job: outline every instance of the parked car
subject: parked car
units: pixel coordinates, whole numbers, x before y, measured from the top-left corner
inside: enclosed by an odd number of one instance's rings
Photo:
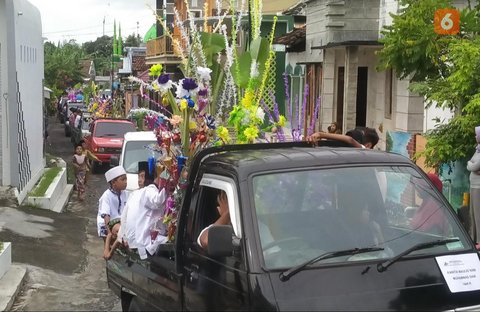
[[[168,310],[199,310],[286,311],[339,310],[370,311],[403,310],[465,311],[480,309],[479,256],[474,244],[446,199],[434,186],[423,171],[404,156],[378,151],[352,148],[308,147],[306,143],[273,143],[265,144],[220,146],[203,150],[193,158],[189,171],[188,184],[179,213],[174,243],[161,244],[156,253],[142,261],[137,252],[127,249],[118,249],[106,265],[108,285],[121,299],[123,311]],[[416,205],[418,193],[434,210],[424,223],[432,222],[441,224],[442,231],[412,226],[408,215],[410,206]],[[226,193],[231,225],[212,225],[217,219],[217,196],[222,191]],[[208,225],[208,246],[202,247],[196,242],[200,234]]]
[[[70,126],[71,136],[71,141],[74,146],[75,146],[83,139],[89,135],[90,135],[90,124],[92,120],[92,115],[88,112],[83,112],[82,115],[82,120],[79,128],[77,128]]]
[[[112,156],[121,154],[124,137],[125,133],[135,131],[136,129],[134,124],[128,120],[124,119],[97,119],[90,123],[90,133],[92,133],[84,138],[88,149],[100,159],[101,163],[109,163]],[[99,163],[93,161],[92,171],[96,171]]]
[[[70,118],[74,110],[79,109],[86,113],[87,109],[87,108],[84,102],[78,102],[68,101],[66,106],[66,110],[64,114],[65,115],[64,128],[65,136],[69,137],[71,135]]]
[[[130,192],[139,188],[138,183],[138,161],[146,161],[151,156],[157,158],[159,154],[147,147],[154,146],[157,142],[156,135],[151,131],[139,131],[137,132],[129,132],[125,134],[122,150],[120,157],[115,155],[111,157],[111,165],[114,166],[119,165],[123,166],[127,173],[127,192]]]
[[[66,97],[62,97],[59,101],[57,107],[57,116],[59,120],[59,121],[62,125],[65,121],[65,107],[67,104],[68,98]]]

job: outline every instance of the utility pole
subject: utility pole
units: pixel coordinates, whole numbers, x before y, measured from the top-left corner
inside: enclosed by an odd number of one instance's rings
[[[104,14],[103,23],[103,36],[105,36],[105,16]]]

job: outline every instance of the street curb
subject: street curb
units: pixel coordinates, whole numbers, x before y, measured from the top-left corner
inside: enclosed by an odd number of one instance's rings
[[[12,264],[9,271],[0,279],[0,311],[9,311],[13,305],[17,295],[18,294],[25,279],[26,275],[26,270],[23,266],[17,265]]]

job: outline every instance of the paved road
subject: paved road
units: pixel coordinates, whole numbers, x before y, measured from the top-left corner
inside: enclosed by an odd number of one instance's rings
[[[60,214],[36,208],[20,207],[22,208],[0,207],[0,241],[12,241],[12,260],[27,267],[27,275],[26,282],[12,309],[14,311],[120,311],[120,302],[109,289],[106,282],[105,263],[101,256],[103,251],[103,241],[96,236],[96,222],[97,200],[107,187],[103,174],[90,175],[87,187],[87,196],[85,202],[81,203],[73,195],[64,213]],[[61,157],[68,162],[73,154],[73,148],[68,138],[64,137],[63,126],[57,120],[51,119],[49,129],[51,145],[47,147],[47,152]]]

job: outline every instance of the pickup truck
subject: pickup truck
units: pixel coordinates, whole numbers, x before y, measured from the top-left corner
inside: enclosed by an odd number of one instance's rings
[[[404,156],[371,150],[326,146],[312,147],[304,143],[269,143],[263,144],[213,147],[201,151],[193,158],[189,168],[188,185],[185,189],[174,242],[161,245],[153,256],[141,260],[136,252],[128,249],[118,249],[106,265],[108,285],[120,297],[123,311],[168,310],[268,310],[272,311],[353,310],[383,311],[392,310],[480,310],[479,257],[474,244],[446,199],[434,186],[423,171]],[[227,194],[231,225],[214,225],[208,229],[208,250],[197,244],[199,233],[218,218],[216,198],[221,190]],[[412,227],[411,207],[433,210],[420,226]],[[442,231],[433,230],[432,223],[442,224]]]
[[[111,166],[116,166],[118,165],[123,166],[127,173],[127,186],[126,191],[129,192],[133,191],[139,188],[138,183],[138,162],[146,160],[150,156],[155,156],[157,159],[158,153],[153,150],[145,147],[155,146],[157,142],[157,138],[153,131],[138,131],[136,132],[129,132],[124,135],[124,142],[120,156],[114,155],[111,157],[110,162]]]
[[[91,122],[89,131],[91,135],[87,135],[84,139],[89,150],[99,159],[101,163],[110,163],[110,160],[113,155],[120,155],[122,148],[125,133],[135,131],[136,129],[135,125],[127,119],[113,119],[103,118],[101,119],[97,119]],[[96,162],[93,162],[92,171],[95,172],[100,164]]]

